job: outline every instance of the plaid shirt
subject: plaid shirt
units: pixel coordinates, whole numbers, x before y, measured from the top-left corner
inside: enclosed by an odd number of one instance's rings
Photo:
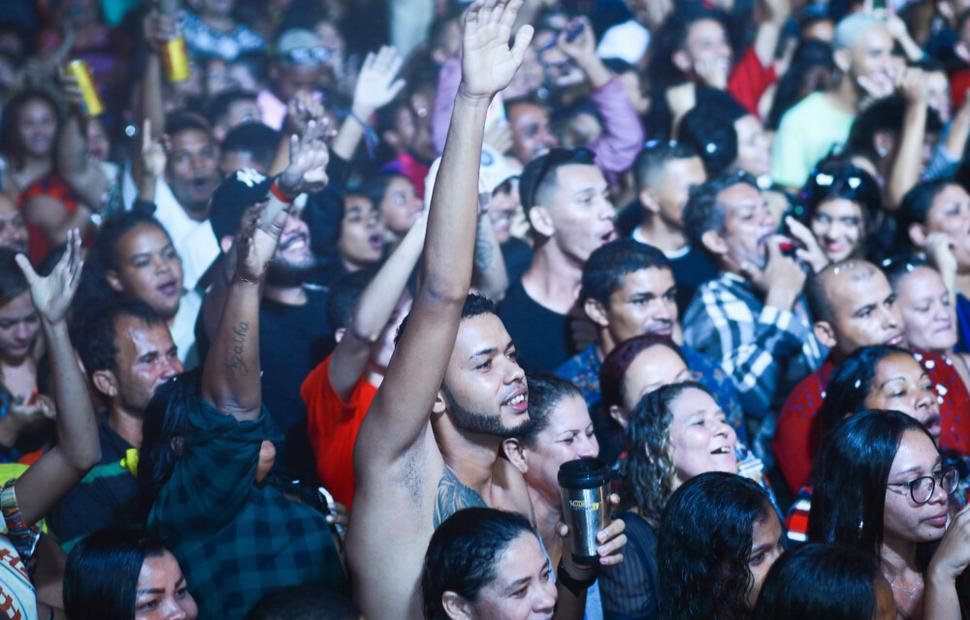
[[[185,439],[184,448],[171,476],[159,493],[150,511],[148,523],[168,544],[179,561],[200,610],[199,618],[240,619],[266,594],[284,587],[314,582],[325,582],[345,587],[346,582],[338,555],[323,515],[310,507],[292,500],[271,485],[258,485],[254,483],[261,442],[269,436],[269,423],[265,408],[258,422],[240,422],[231,416],[223,414],[198,396],[188,411],[188,418],[195,431]]]
[[[814,336],[811,320],[804,301],[800,298],[791,312],[764,305],[763,299],[751,282],[735,274],[722,272],[718,278],[702,285],[688,308],[683,321],[685,341],[694,348],[719,361],[723,369],[736,385],[744,412],[752,418],[766,420],[769,431],[773,428],[774,415],[780,408],[785,396],[798,382],[817,368],[827,353]]]

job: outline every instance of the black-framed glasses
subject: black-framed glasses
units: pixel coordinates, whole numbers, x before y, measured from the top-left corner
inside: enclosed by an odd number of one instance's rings
[[[534,179],[529,195],[529,207],[536,205],[536,195],[539,188],[550,171],[568,162],[583,163],[593,163],[595,156],[592,151],[585,147],[575,149],[553,148],[543,155],[544,159],[540,168]]]
[[[889,483],[888,486],[908,487],[911,497],[916,504],[921,505],[928,503],[932,497],[938,484],[948,496],[956,491],[959,482],[958,469],[951,467],[936,472],[930,476],[923,476],[909,482],[901,483]]]

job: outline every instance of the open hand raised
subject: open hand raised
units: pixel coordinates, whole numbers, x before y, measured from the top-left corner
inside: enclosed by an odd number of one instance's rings
[[[525,0],[476,0],[466,12],[463,21],[462,64],[462,80],[459,93],[474,98],[490,98],[509,84],[521,64],[534,32],[533,26],[523,25],[516,34],[513,47],[509,47],[513,24]]]
[[[81,258],[81,235],[77,228],[68,232],[66,248],[62,256],[48,276],[39,276],[35,271],[25,255],[17,254],[16,260],[28,283],[32,301],[38,313],[44,322],[51,324],[64,320],[79,283],[83,262]]]

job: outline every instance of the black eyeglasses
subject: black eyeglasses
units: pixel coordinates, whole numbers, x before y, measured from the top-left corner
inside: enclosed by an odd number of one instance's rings
[[[959,480],[957,469],[951,467],[934,473],[932,476],[925,476],[917,478],[913,481],[901,483],[889,483],[888,486],[908,487],[911,497],[916,504],[921,505],[928,503],[934,494],[937,483],[948,496],[956,491]]]
[[[544,159],[538,173],[534,177],[535,179],[529,194],[529,200],[528,207],[536,205],[536,195],[539,188],[550,171],[568,162],[572,162],[578,164],[593,163],[595,156],[593,152],[586,148],[571,149],[557,148],[553,148],[544,155]]]

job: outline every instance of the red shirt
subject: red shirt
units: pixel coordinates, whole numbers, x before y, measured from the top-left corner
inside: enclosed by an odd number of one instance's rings
[[[776,432],[772,445],[776,460],[790,488],[795,490],[807,485],[811,471],[813,456],[811,440],[815,430],[815,416],[824,398],[824,389],[837,366],[828,358],[819,369],[801,381],[787,399],[778,420]],[[916,352],[919,361],[937,388],[937,392],[942,398],[940,406],[941,427],[940,446],[955,450],[963,455],[970,455],[970,395],[957,372],[948,359],[938,353]]]
[[[42,230],[30,222],[25,213],[26,204],[32,198],[39,195],[45,195],[60,202],[64,207],[66,215],[72,214],[77,207],[78,202],[75,195],[66,182],[54,174],[50,174],[34,181],[18,196],[18,209],[23,213],[28,233],[28,257],[33,265],[40,265],[55,246]]]
[[[758,107],[759,101],[767,89],[777,81],[778,77],[774,66],[765,67],[751,45],[746,51],[739,62],[735,65],[728,80],[727,91],[750,113],[756,117],[760,118]]]
[[[303,382],[300,392],[307,407],[308,437],[316,459],[316,472],[321,481],[337,501],[346,505],[350,510],[354,493],[353,450],[358,431],[378,389],[362,376],[352,390],[348,402],[344,402],[332,387],[329,376],[329,370],[333,355],[331,354],[312,371]]]

